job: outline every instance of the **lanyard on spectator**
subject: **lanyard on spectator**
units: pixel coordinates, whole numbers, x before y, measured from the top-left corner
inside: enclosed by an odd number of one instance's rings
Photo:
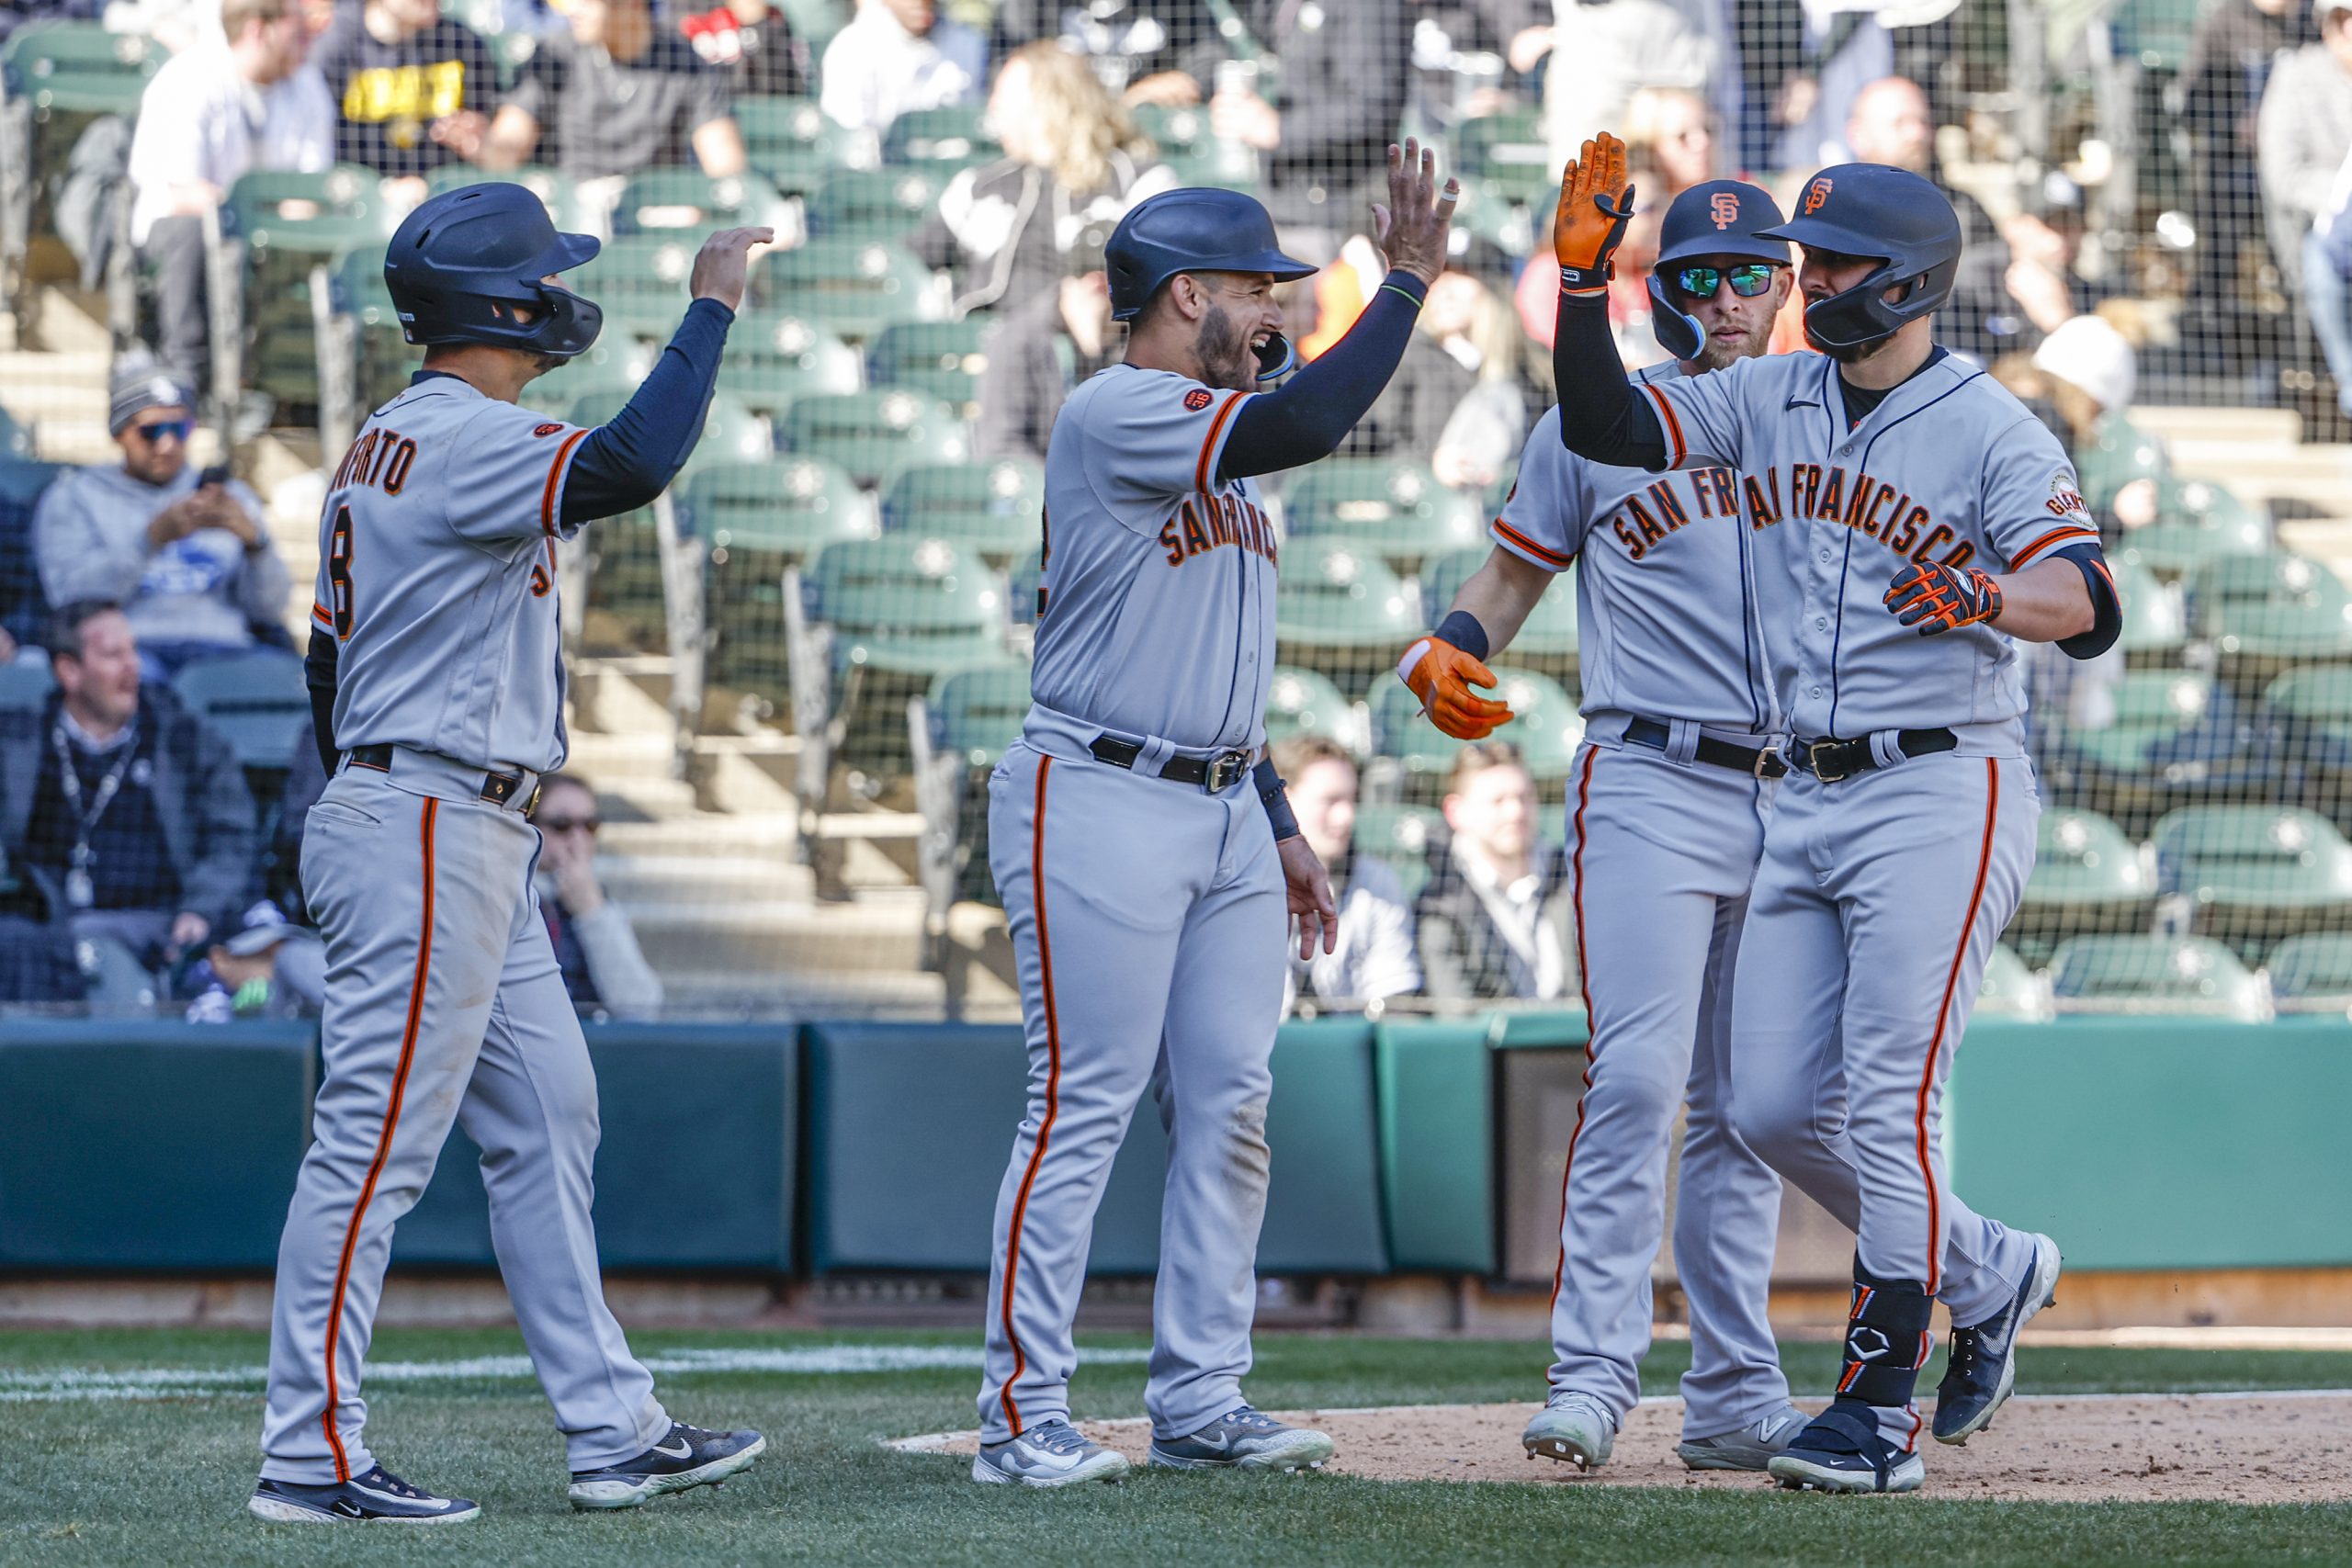
[[[82,910],[93,907],[95,896],[90,833],[119,792],[138,748],[135,728],[119,743],[117,758],[99,783],[86,809],[83,803],[83,789],[72,746],[62,723],[52,728],[52,740],[60,763],[60,787],[74,823],[74,841],[65,882],[65,896],[70,908]]]

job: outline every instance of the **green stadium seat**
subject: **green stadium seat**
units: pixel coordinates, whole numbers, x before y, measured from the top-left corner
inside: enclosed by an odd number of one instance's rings
[[[379,198],[379,177],[371,170],[355,165],[339,165],[321,173],[258,169],[241,177],[229,192],[220,211],[222,231],[243,240],[248,247],[248,267],[255,265],[266,253],[285,252],[306,257],[333,255],[355,246],[385,244],[397,220]]]
[[[2160,581],[2146,564],[2126,557],[2109,561],[2111,572],[2121,605],[2123,623],[2118,642],[2129,660],[2135,662],[2169,662],[2178,658],[2188,641],[2183,602],[2177,589]]]
[[[884,163],[896,165],[937,165],[951,170],[1001,156],[1002,151],[984,127],[984,107],[976,103],[904,112],[892,120],[882,141]]]
[[[807,573],[809,615],[832,626],[834,669],[854,666],[887,673],[915,673],[928,679],[967,665],[1001,660],[1005,608],[995,579],[977,557],[949,541],[888,535],[879,538],[838,541],[820,549]]]
[[[2281,673],[2265,692],[2263,709],[2278,738],[2281,761],[2290,776],[2301,781],[2301,799],[2325,805],[2340,828],[2352,821],[2352,665],[2300,666]]]
[[[1283,498],[1283,530],[1287,537],[1329,536],[1377,553],[1393,562],[1412,562],[1482,544],[1487,521],[1478,497],[1442,487],[1424,465],[1409,461],[1370,458],[1339,458],[1313,465],[1289,486]]]
[[[1536,671],[1505,667],[1492,670],[1498,680],[1493,696],[1512,707],[1515,717],[1490,739],[1520,747],[1531,773],[1540,784],[1566,778],[1585,728],[1576,702],[1558,682]],[[1374,751],[1401,763],[1409,788],[1425,796],[1441,785],[1464,743],[1451,738],[1420,716],[1420,701],[1399,681],[1382,682],[1371,703]]]
[[[969,440],[964,424],[944,403],[905,389],[887,389],[847,394],[808,396],[795,400],[786,412],[781,433],[784,445],[794,453],[825,457],[840,464],[864,484],[877,484],[902,468],[922,463],[951,464],[966,460]]]
[[[575,181],[551,168],[533,165],[497,173],[485,171],[460,162],[434,171],[424,176],[428,196],[482,184],[502,183],[521,185],[537,197],[558,227],[565,230],[600,231],[605,215],[584,205]]]
[[[2113,38],[2109,46],[2118,60],[2134,60],[2143,71],[2176,76],[2183,67],[2191,46],[2202,0],[2120,0],[2108,22]]]
[[[867,349],[867,371],[873,385],[901,387],[945,400],[968,415],[976,415],[978,380],[986,367],[984,337],[990,323],[986,318],[975,316],[954,321],[902,322],[888,327],[876,336]]]
[[[1374,552],[1337,537],[1294,538],[1284,542],[1277,593],[1278,638],[1283,661],[1315,668],[1359,688],[1392,669],[1396,653],[1424,627],[1412,588]],[[1374,649],[1382,656],[1366,663]]]
[[[637,333],[666,341],[683,317],[689,300],[687,287],[699,236],[656,232],[621,236],[605,243],[596,256],[571,275],[571,286],[598,301],[605,315],[605,333]],[[756,299],[761,278],[761,266],[755,265],[751,282]]]
[[[2265,965],[2276,1007],[2279,1012],[2352,1012],[2352,933],[2318,933],[2290,938],[2271,952]]]
[[[2352,657],[2352,592],[2325,563],[2297,555],[2275,552],[2264,555],[2232,555],[2206,560],[2188,580],[2192,624],[2199,636],[2213,639],[2222,656],[2246,665]]]
[[[747,96],[735,97],[732,112],[744,142],[749,165],[782,192],[804,196],[816,190],[829,174],[850,164],[856,135],[829,119],[813,99],[786,96]]]
[[[785,570],[838,539],[874,537],[878,532],[871,500],[839,466],[816,457],[782,457],[754,461],[709,465],[690,476],[678,496],[680,527],[702,540],[706,547],[706,601],[713,639],[709,670],[712,682],[784,704],[789,690],[788,629],[783,597]]]
[[[893,167],[871,170],[840,168],[830,174],[808,202],[809,232],[820,237],[847,237],[859,240],[896,240],[914,229],[936,208],[947,180],[938,170]]]
[[[1458,166],[1464,175],[1487,181],[1512,201],[1522,203],[1548,202],[1558,180],[1539,110],[1520,109],[1465,120],[1455,128]]]
[[[1301,735],[1317,736],[1355,749],[1360,746],[1354,707],[1328,678],[1312,671],[1278,665],[1271,678],[1264,722],[1270,745]]]
[[[1382,861],[1397,874],[1408,899],[1417,897],[1430,876],[1430,852],[1444,836],[1443,814],[1434,807],[1361,802],[1358,807],[1352,841],[1355,852]]]
[[[2228,947],[2209,939],[2110,935],[2077,937],[2064,943],[2054,953],[2049,973],[2054,1007],[2061,1013],[2192,1015],[2250,1022],[2267,1021],[2272,1009],[2264,979],[2247,970]]]
[[[617,412],[650,372],[658,356],[657,349],[624,333],[602,333],[589,350],[530,383],[523,396],[528,404],[555,411],[593,405]]]
[[[2007,935],[2029,958],[2043,958],[2065,937],[2081,934],[2110,934],[2147,930],[2154,911],[2156,894],[2154,861],[2110,819],[2094,812],[2049,808],[2040,818],[2035,863]]]
[[[2203,481],[2187,481],[2168,477],[2161,481],[2158,519],[2126,532],[2113,558],[2143,565],[2164,581],[2181,579],[2207,560],[2223,555],[2263,555],[2276,548],[2268,518],[2224,488]]]
[[[715,394],[705,419],[702,434],[683,472],[687,476],[707,465],[763,460],[775,454],[775,444],[768,424],[724,391]],[[634,390],[616,387],[590,390],[573,400],[562,416],[573,423],[592,427],[609,422],[627,402]]]
[[[0,409],[0,460],[19,468],[30,466],[36,462],[37,442],[34,430],[19,422],[4,409]]]
[[[1010,578],[1010,618],[1017,626],[1033,626],[1037,618],[1037,595],[1043,581],[1043,553],[1041,547],[1029,550],[1015,561]]]
[[[1025,661],[1008,661],[949,671],[933,679],[925,700],[934,750],[941,755],[954,757],[969,769],[991,768],[1012,742],[1019,738],[1031,701],[1031,668]]]
[[[1041,466],[1029,459],[1003,458],[984,466],[964,463],[921,463],[899,469],[881,494],[884,528],[890,532],[953,540],[993,561],[1007,561],[1038,544],[1041,536],[1044,477]]]
[[[846,336],[866,339],[895,321],[935,319],[944,315],[945,299],[933,284],[933,275],[914,256],[895,244],[871,239],[819,236],[802,246],[763,259],[765,298],[788,302],[794,310]]]
[[[171,682],[174,694],[228,742],[242,767],[254,772],[283,771],[292,766],[295,747],[311,714],[302,660],[293,654],[277,649],[260,649],[198,661],[184,667]]]
[[[696,241],[714,229],[731,226],[780,227],[790,217],[786,198],[758,174],[713,177],[688,168],[657,168],[632,175],[623,187],[610,215],[615,235],[691,231]]]
[[[2074,457],[2082,493],[2095,510],[2109,507],[2123,487],[2141,479],[2162,480],[2169,472],[2168,456],[2161,440],[2138,429],[2123,414],[2111,412],[2102,417],[2092,438],[2076,447]]]
[[[2217,688],[2211,675],[2200,671],[2158,669],[2128,671],[2114,688],[2114,723],[2100,729],[2068,728],[2067,744],[2106,769],[2129,773],[2144,770],[2152,748],[2193,730],[2206,721],[2217,700]]]
[[[779,425],[792,400],[808,395],[853,393],[864,388],[863,364],[857,352],[820,324],[797,316],[752,311],[739,318],[731,330],[718,384],[719,388]]]
[[[1208,110],[1203,107],[1139,106],[1133,112],[1138,127],[1151,139],[1160,156],[1184,183],[1205,183],[1233,187],[1255,184],[1260,172],[1256,151],[1242,143],[1218,139],[1212,130]]]
[[[146,85],[168,56],[166,50],[140,34],[112,32],[92,22],[28,21],[12,32],[0,54],[0,76],[5,78],[6,96],[27,99],[38,118],[61,113],[135,117]]]
[[[1508,653],[1514,660],[1574,660],[1577,652],[1577,595],[1574,565],[1556,575],[1509,646]],[[1492,548],[1481,545],[1439,556],[1422,570],[1423,600],[1432,622],[1441,618],[1464,583],[1487,563]]]
[[[2043,1016],[2048,1005],[2041,981],[2014,949],[2005,942],[1996,945],[1987,960],[1974,1010],[1974,1016],[2032,1019]]]
[[[2220,938],[2248,957],[2288,936],[2316,930],[2352,929],[2352,844],[2324,817],[2304,807],[2240,805],[2189,807],[2166,814],[2154,831],[2159,890],[2188,901],[2196,931]]]
[[[780,0],[778,8],[785,14],[796,37],[807,40],[811,51],[820,57],[824,46],[848,23],[854,9],[854,0]]]
[[[912,736],[914,786],[926,829],[919,848],[920,879],[926,892],[932,935],[944,940],[949,906],[959,899],[999,904],[987,857],[989,797],[980,775],[996,763],[1021,732],[1030,704],[1030,666],[1023,660],[956,670],[934,678],[920,706]]]
[[[10,662],[0,666],[0,710],[37,710],[45,705],[55,687],[53,676],[46,665]]]

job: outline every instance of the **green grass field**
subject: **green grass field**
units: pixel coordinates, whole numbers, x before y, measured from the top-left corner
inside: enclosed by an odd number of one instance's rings
[[[1904,1565],[2352,1562],[2352,1506],[1986,1504],[1934,1498],[1840,1499],[1765,1493],[1374,1483],[1330,1476],[1139,1475],[1122,1485],[1050,1494],[971,1485],[963,1460],[888,1452],[876,1439],[973,1425],[974,1371],[958,1366],[840,1374],[673,1371],[661,1381],[673,1412],[697,1424],[754,1424],[770,1434],[770,1455],[744,1479],[625,1516],[575,1516],[564,1502],[562,1453],[535,1384],[512,1376],[411,1370],[407,1380],[370,1384],[370,1442],[396,1472],[483,1503],[481,1522],[427,1532],[262,1526],[243,1512],[256,1464],[259,1389],[230,1375],[266,1359],[263,1336],[230,1331],[0,1332],[0,1564],[368,1564],[424,1560],[573,1568],[656,1563],[695,1568],[789,1562],[963,1563],[1594,1562],[1623,1567],[1674,1562]],[[1529,1400],[1540,1386],[1540,1354],[1521,1344],[1265,1335],[1250,1391],[1267,1408]],[[2019,1386],[2043,1393],[2352,1386],[2352,1354],[2027,1348]],[[830,1345],[971,1348],[973,1336],[846,1330],[826,1334],[645,1332],[634,1342],[647,1359],[715,1349],[808,1350]],[[54,1398],[41,1387],[53,1375],[105,1370],[213,1370],[210,1387],[164,1399]],[[389,1330],[377,1337],[376,1363],[519,1355],[513,1333]],[[1140,1415],[1143,1366],[1131,1359],[1082,1368],[1077,1389],[1080,1417]],[[1802,1343],[1784,1348],[1792,1382],[1802,1393],[1827,1386],[1836,1348]],[[1645,1367],[1645,1390],[1670,1393],[1688,1349],[1666,1343]],[[1139,1349],[1135,1337],[1093,1336],[1081,1342],[1090,1352]]]

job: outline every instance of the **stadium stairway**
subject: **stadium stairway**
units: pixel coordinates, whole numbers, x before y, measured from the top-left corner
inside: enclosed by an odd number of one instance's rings
[[[2352,446],[2303,443],[2301,418],[2290,409],[2136,406],[2130,412],[2132,424],[2165,441],[2174,471],[2179,476],[2223,484],[2246,502],[2268,503],[2278,520],[2278,534],[2281,547],[2329,563],[2340,575],[2352,580]]]

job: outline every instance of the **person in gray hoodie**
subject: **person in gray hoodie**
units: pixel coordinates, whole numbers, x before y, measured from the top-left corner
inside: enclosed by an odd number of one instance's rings
[[[2270,72],[2257,112],[2256,144],[2266,223],[2274,254],[2291,290],[2301,292],[2307,240],[2317,219],[2334,210],[2334,183],[2352,147],[2352,0],[2312,0],[2321,39],[2281,56]]]
[[[124,461],[71,470],[48,487],[32,517],[34,558],[45,596],[51,606],[100,599],[121,604],[137,637],[145,679],[163,683],[188,662],[249,649],[255,641],[254,624],[282,624],[289,593],[288,570],[271,545],[259,499],[248,487],[216,469],[194,470],[187,462],[194,394],[151,367],[132,362],[118,372],[112,390],[109,424]]]

